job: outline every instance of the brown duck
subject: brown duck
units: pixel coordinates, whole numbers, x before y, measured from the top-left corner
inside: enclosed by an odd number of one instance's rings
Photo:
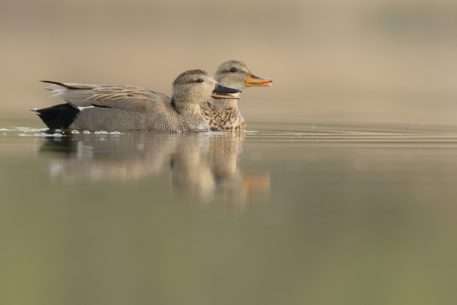
[[[216,131],[235,131],[244,130],[246,125],[243,117],[238,107],[238,98],[227,97],[229,98],[220,99],[216,101],[213,99],[202,105],[202,112],[209,121],[210,129]],[[272,80],[259,77],[251,73],[246,64],[240,61],[230,60],[220,65],[215,74],[215,80],[226,86],[242,90],[247,87],[264,87],[272,85]]]

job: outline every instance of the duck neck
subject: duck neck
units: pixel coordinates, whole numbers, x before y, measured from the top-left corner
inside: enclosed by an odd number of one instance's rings
[[[196,103],[189,103],[181,100],[177,98],[173,98],[171,103],[174,108],[179,114],[194,115],[201,115],[200,105]]]

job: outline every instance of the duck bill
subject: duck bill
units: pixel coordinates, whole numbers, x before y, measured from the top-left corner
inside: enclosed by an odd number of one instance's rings
[[[244,82],[246,87],[264,87],[271,86],[272,84],[272,80],[270,79],[262,78],[257,76],[253,74],[249,74],[245,79]]]
[[[216,99],[239,99],[240,97],[241,90],[224,86],[219,84],[216,84],[215,88],[212,93],[212,97]]]

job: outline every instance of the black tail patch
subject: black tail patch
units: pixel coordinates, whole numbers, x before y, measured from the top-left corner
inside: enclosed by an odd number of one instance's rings
[[[36,113],[49,129],[68,129],[73,122],[76,118],[80,110],[74,107],[67,103],[65,104],[61,104],[46,108],[41,109],[37,109],[31,110]]]

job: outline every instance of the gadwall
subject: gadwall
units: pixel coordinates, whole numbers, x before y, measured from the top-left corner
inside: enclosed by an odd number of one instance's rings
[[[238,107],[238,99],[226,98],[216,102],[212,100],[206,103],[202,107],[203,113],[208,119],[211,130],[218,131],[236,131],[245,129],[246,124],[242,115]],[[241,90],[247,87],[252,87],[257,86],[264,87],[272,85],[272,80],[259,77],[251,73],[246,64],[240,61],[230,60],[220,65],[217,69],[215,76],[216,81],[224,85]]]
[[[202,103],[212,98],[216,99],[237,98],[242,90],[226,87],[219,84],[204,71],[200,70],[189,70],[179,75],[173,83],[172,97],[146,89],[129,86],[115,86],[63,83],[48,81],[43,82],[50,84],[49,88],[54,94],[63,98],[67,103],[47,108],[34,110],[49,129],[65,129],[119,131],[149,131],[170,132],[191,131],[189,132],[208,131],[209,127],[207,119],[203,115],[200,107]]]

